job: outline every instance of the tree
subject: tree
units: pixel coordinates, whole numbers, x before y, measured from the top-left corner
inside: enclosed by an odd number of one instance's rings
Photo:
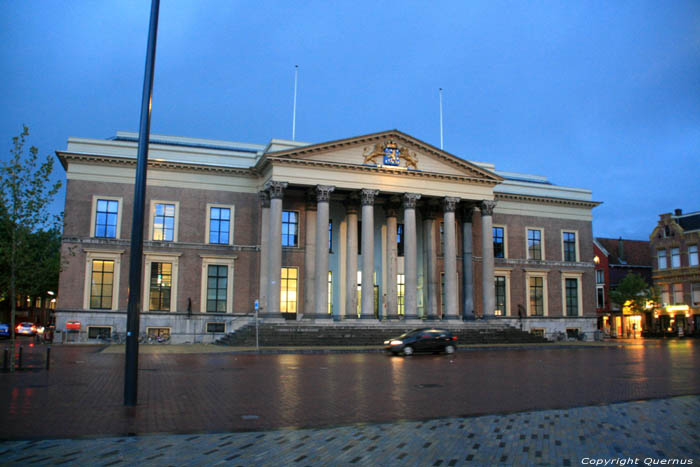
[[[645,312],[648,301],[653,301],[656,295],[653,289],[649,286],[641,275],[634,273],[629,273],[620,282],[615,289],[610,291],[610,301],[619,306],[621,311],[626,306],[632,313],[640,313]]]
[[[32,248],[36,247],[35,234],[42,229],[51,230],[57,228],[57,219],[51,219],[48,207],[61,186],[61,182],[51,183],[50,179],[54,161],[49,155],[43,163],[39,160],[38,149],[32,145],[27,153],[24,148],[29,131],[28,126],[24,126],[19,136],[13,137],[13,146],[10,152],[10,159],[0,165],[0,200],[3,229],[8,240],[0,243],[0,254],[2,261],[9,266],[9,297],[11,309],[11,335],[10,370],[14,371],[15,326],[17,286],[29,283],[36,267],[30,260],[33,256]]]

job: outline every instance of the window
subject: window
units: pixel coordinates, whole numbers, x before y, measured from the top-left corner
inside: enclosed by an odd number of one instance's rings
[[[210,244],[219,244],[228,245],[232,243],[232,236],[231,229],[232,225],[233,211],[232,207],[219,206],[213,205],[207,205],[208,209],[207,236],[207,242]]]
[[[404,255],[404,237],[405,239],[404,230],[404,224],[397,224],[397,253],[399,257],[403,257]]]
[[[445,283],[445,273],[441,271],[440,282],[441,299],[440,312],[442,317],[446,316],[445,315],[446,298]]]
[[[152,239],[155,241],[160,241],[171,242],[176,241],[175,233],[176,205],[159,202],[154,202],[153,229],[153,234]]]
[[[96,202],[96,211],[94,236],[102,238],[117,238],[118,209],[119,203],[117,200],[98,199]]]
[[[169,339],[171,335],[171,329],[168,327],[148,327],[146,332],[149,339],[154,340],[161,341],[161,339]]]
[[[107,339],[111,337],[112,328],[108,326],[88,326],[88,339],[95,339],[99,338],[103,339]]]
[[[602,286],[597,286],[596,289],[596,307],[602,310],[605,306],[605,300],[604,287]]]
[[[678,268],[681,266],[680,259],[680,249],[678,248],[672,248],[671,251],[671,267],[674,268]]]
[[[676,304],[683,304],[684,302],[683,291],[683,284],[681,283],[675,283],[677,284],[673,284],[673,303]]]
[[[113,286],[114,280],[114,261],[110,260],[99,260],[97,259],[92,261],[92,271],[90,299],[90,309],[112,309]]]
[[[528,247],[528,259],[539,260],[543,260],[542,235],[542,230],[536,229],[528,229],[527,245]]]
[[[545,335],[544,329],[542,328],[533,328],[531,329],[530,330],[530,334],[534,335],[532,336],[544,337]]]
[[[125,250],[96,250],[86,249],[86,257],[84,287],[83,304],[83,309],[117,310],[118,308],[120,265],[121,255]]]
[[[357,234],[358,255],[362,255],[362,221],[358,221]]]
[[[669,287],[667,284],[663,284],[665,285],[662,285],[661,297],[663,305],[669,305],[670,303],[670,296]]]
[[[361,305],[362,287],[361,289],[362,283],[362,271],[358,269],[357,274],[357,317],[361,316]]]
[[[333,246],[332,239],[333,225],[332,220],[329,221],[328,230],[328,246],[329,252],[331,252],[332,254]]]
[[[596,283],[599,284],[604,284],[605,282],[604,275],[604,271],[602,270],[596,270]]]
[[[440,254],[444,256],[444,222],[440,222],[439,226],[439,230],[440,250]]]
[[[283,211],[282,216],[282,246],[291,247],[298,247],[298,220],[299,214],[295,211]]]
[[[283,267],[281,270],[281,282],[280,286],[281,290],[281,298],[280,311],[283,313],[297,313],[297,298],[298,276],[298,268],[294,267]]]
[[[397,274],[397,291],[398,315],[404,315],[405,311],[405,274]]]
[[[206,312],[217,312],[222,313],[226,312],[227,306],[227,295],[228,267],[224,265],[208,265],[207,286],[207,299]]]
[[[694,283],[692,285],[691,283],[692,302],[692,306],[696,306],[700,305],[700,283]]]
[[[540,275],[528,275],[528,305],[529,309],[528,311],[530,316],[546,316],[546,312],[545,277]]]
[[[151,262],[150,282],[149,311],[170,311],[171,299],[172,273],[172,263]]]
[[[225,333],[225,323],[221,322],[207,322],[206,325],[206,332],[209,333]]]
[[[565,294],[566,312],[566,316],[579,316],[578,297],[578,280],[574,278],[565,278]]]
[[[328,271],[328,282],[327,286],[328,300],[328,315],[332,314],[333,298],[333,288],[332,271]]]
[[[658,269],[666,269],[667,267],[667,263],[666,250],[658,250],[657,252],[658,264]]]
[[[502,316],[506,315],[506,305],[507,307],[506,298],[506,276],[495,276],[495,293],[496,305],[495,316]]]
[[[574,262],[578,260],[576,234],[576,232],[564,231],[562,234],[563,260],[569,262]]]
[[[689,245],[688,250],[689,266],[693,267],[694,266],[698,266],[699,264],[698,249],[698,245]]]
[[[493,227],[493,244],[494,258],[505,258],[505,248],[504,227]]]

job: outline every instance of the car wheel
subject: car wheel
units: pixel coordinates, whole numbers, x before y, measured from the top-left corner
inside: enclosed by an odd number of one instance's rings
[[[447,345],[444,350],[446,354],[453,354],[455,351],[456,350],[454,346],[452,345]]]
[[[403,348],[403,352],[405,356],[409,356],[413,354],[414,351],[412,347],[411,346],[407,346]]]

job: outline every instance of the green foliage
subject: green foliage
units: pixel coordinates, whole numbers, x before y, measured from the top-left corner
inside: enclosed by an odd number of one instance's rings
[[[644,311],[648,301],[653,301],[656,297],[655,291],[649,286],[641,275],[634,273],[628,273],[612,292],[610,292],[610,300],[622,309],[626,304],[632,312],[639,313]]]

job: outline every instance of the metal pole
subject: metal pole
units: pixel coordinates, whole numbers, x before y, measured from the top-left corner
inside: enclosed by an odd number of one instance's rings
[[[154,71],[159,7],[159,0],[152,0],[148,39],[140,120],[137,166],[135,184],[130,259],[129,282],[129,294],[127,310],[127,325],[124,390],[124,405],[134,407],[137,403],[138,344],[139,330],[140,297],[142,288],[141,279],[143,244],[144,214],[148,151]]]

